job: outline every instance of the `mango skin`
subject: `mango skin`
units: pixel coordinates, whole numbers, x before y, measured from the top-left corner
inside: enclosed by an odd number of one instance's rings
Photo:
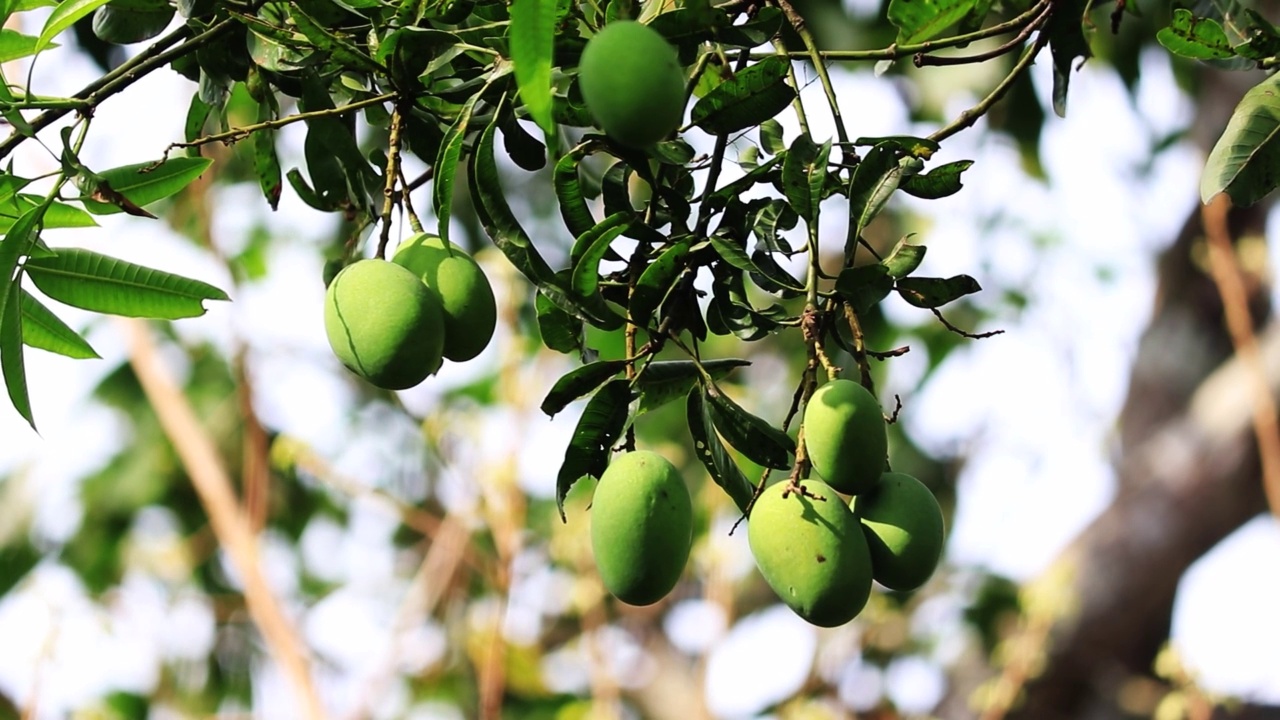
[[[765,489],[753,506],[748,521],[748,542],[758,568],[770,587],[797,615],[816,626],[833,627],[849,622],[863,609],[869,597],[872,581],[871,559],[864,534],[848,507],[830,486],[820,480],[808,479],[801,484],[811,492],[826,499],[822,501],[792,493],[782,498],[787,481],[779,482]]]
[[[679,126],[684,117],[685,95],[685,76],[676,51],[660,33],[646,25],[631,20],[618,20],[608,24],[588,41],[579,63],[579,83],[585,103],[599,127],[613,139],[626,146],[643,148],[662,140]]]
[[[400,244],[391,260],[413,272],[438,298],[443,311],[444,333],[443,357],[456,362],[468,361],[481,353],[491,340],[495,330],[497,313],[495,297],[491,285],[474,259],[457,246],[447,248],[440,237],[419,233]]]
[[[625,603],[641,606],[655,603],[670,593],[684,571],[692,544],[692,501],[686,485],[675,467],[663,457],[650,451],[635,451],[615,458],[602,475],[595,490],[590,511],[590,530],[592,549],[601,579],[609,592]]]
[[[405,389],[416,385],[440,367],[444,335],[444,324],[438,301],[415,274],[396,264],[378,259],[364,259],[347,266],[334,277],[326,292],[324,322],[327,336],[333,352],[348,368],[378,387],[393,390]]]
[[[884,473],[873,489],[854,498],[849,505],[862,526],[870,551],[874,580],[893,590],[908,591],[920,587],[931,577],[937,566],[944,546],[944,521],[941,509],[935,497],[923,483],[906,473]]]
[[[812,468],[837,491],[846,494],[857,494],[870,489],[884,472],[887,453],[887,431],[881,407],[874,395],[860,384],[850,380],[839,379],[828,382],[815,391],[805,408],[804,417],[805,446]]]

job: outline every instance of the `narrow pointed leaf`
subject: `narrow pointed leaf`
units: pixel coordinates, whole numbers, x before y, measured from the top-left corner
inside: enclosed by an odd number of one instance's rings
[[[726,492],[741,512],[745,513],[753,495],[753,487],[729,454],[717,435],[701,387],[695,386],[690,389],[687,396],[686,415],[696,455],[706,468],[713,481]]]
[[[479,92],[470,98],[446,133],[437,157],[433,177],[433,207],[438,220],[437,235],[449,244],[449,229],[454,191],[454,183],[465,137],[476,102],[480,96]]]
[[[108,2],[108,0],[63,0],[55,8],[46,20],[33,52],[38,53],[47,47],[55,37]]]
[[[555,34],[556,0],[515,0],[510,7],[510,45],[520,99],[528,110],[530,116],[548,136],[554,135],[555,129],[552,113],[552,64]]]
[[[896,288],[900,296],[910,304],[917,307],[929,309],[940,307],[968,294],[975,293],[981,290],[979,283],[973,278],[967,275],[958,275],[948,278],[903,278],[897,282]]]
[[[745,410],[714,385],[706,387],[705,397],[715,427],[728,443],[746,457],[760,465],[777,469],[788,469],[791,465],[791,457],[795,449],[794,441],[779,429]]]
[[[223,291],[204,282],[141,266],[83,249],[59,249],[56,256],[44,258],[30,258],[25,265],[28,276],[42,292],[51,298],[68,305],[91,311],[125,316],[170,319],[200,316],[205,312],[203,300],[229,300]]]
[[[100,357],[84,338],[72,329],[32,295],[20,289],[22,322],[22,340],[26,345],[76,359],[87,359]]]
[[[608,382],[589,401],[576,427],[565,453],[565,457],[558,474],[556,501],[563,522],[565,518],[563,503],[573,485],[583,477],[598,478],[607,467],[611,450],[620,437],[627,423],[631,393],[628,381],[621,379]]]
[[[605,360],[587,364],[560,377],[545,397],[540,407],[548,416],[553,416],[562,410],[573,401],[590,393],[615,376],[627,366],[624,360]]]
[[[23,213],[12,225],[0,240],[0,319],[4,319],[11,293],[10,288],[17,283],[18,265],[21,258],[29,255],[38,243],[42,217],[48,207],[48,199],[43,204],[39,204]]]
[[[20,290],[20,285],[16,281],[9,286],[3,313],[0,317],[0,372],[3,376],[8,395],[13,406],[34,430],[35,426],[30,401],[25,370],[22,328]]]
[[[603,220],[593,229],[579,238],[574,247],[581,245],[584,249],[573,268],[571,278],[573,291],[583,298],[591,298],[597,295],[599,279],[599,266],[613,241],[625,231],[632,221],[632,213],[622,212],[611,215]]]
[[[685,260],[690,248],[689,240],[681,240],[662,252],[642,273],[630,298],[629,311],[631,322],[641,327],[650,327],[653,316],[686,266]]]
[[[1053,69],[1052,105],[1058,117],[1065,117],[1067,93],[1076,58],[1089,58],[1092,54],[1084,31],[1085,15],[1092,0],[1059,0],[1043,32],[1048,33]]]
[[[686,396],[691,388],[701,380],[704,371],[714,380],[719,380],[729,375],[736,368],[750,365],[749,361],[740,358],[703,360],[701,372],[695,362],[686,360],[664,361],[655,361],[649,364],[635,382],[635,387],[639,394],[638,415],[661,407],[670,402]]]
[[[709,134],[728,134],[752,127],[772,118],[785,109],[795,96],[795,90],[786,83],[789,61],[776,56],[770,56],[734,75],[698,101],[691,112],[691,121]]]
[[[595,146],[595,142],[587,142],[574,148],[556,163],[553,174],[553,185],[559,205],[561,214],[566,226],[575,238],[587,232],[596,224],[587,205],[582,188],[579,167],[582,158]]]
[[[47,204],[41,224],[44,229],[95,227],[97,223],[90,214],[78,207],[56,201]],[[0,233],[8,233],[17,219],[27,212],[45,203],[45,198],[31,194],[21,193],[0,201]]]
[[[898,189],[902,174],[902,168],[891,150],[884,145],[877,145],[868,152],[858,165],[853,177],[849,193],[851,220],[856,226],[855,237],[860,235],[872,220],[877,216],[894,192]]]
[[[207,157],[174,157],[153,168],[153,163],[142,163],[110,169],[97,174],[109,185],[110,190],[121,195],[134,205],[141,207],[176,194],[198,178],[213,162]],[[124,210],[115,204],[92,199],[99,188],[81,188],[90,196],[82,201],[89,212],[99,215],[115,214]]]

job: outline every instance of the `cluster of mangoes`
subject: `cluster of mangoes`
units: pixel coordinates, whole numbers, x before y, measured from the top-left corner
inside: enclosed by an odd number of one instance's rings
[[[496,327],[496,302],[491,286],[476,261],[462,250],[430,234],[417,234],[400,244],[390,261],[375,258],[359,260],[342,269],[331,281],[326,292],[324,323],[330,347],[345,366],[375,386],[397,391],[415,386],[440,369],[445,358],[459,363],[476,357],[489,343]]]
[[[833,380],[816,390],[805,409],[803,425],[811,468],[819,477],[793,483],[788,479],[771,485],[756,499],[748,519],[748,543],[762,576],[779,597],[802,618],[818,626],[832,627],[851,621],[866,606],[873,579],[892,590],[907,591],[923,585],[936,569],[943,546],[943,517],[938,503],[926,486],[907,474],[884,471],[887,449],[886,423],[878,401],[865,387],[848,380]],[[616,458],[601,477],[593,498],[590,541],[604,587],[617,598],[634,606],[655,603],[672,590],[685,569],[692,540],[692,506],[688,489],[673,464],[653,452],[637,451]],[[840,494],[854,496],[847,503]]]

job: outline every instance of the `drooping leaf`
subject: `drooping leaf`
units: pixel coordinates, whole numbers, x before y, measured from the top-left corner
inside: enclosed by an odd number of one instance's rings
[[[109,0],[63,0],[55,8],[46,20],[34,49],[34,53],[39,53],[47,47],[55,37],[95,11],[99,7],[106,4]]]
[[[0,372],[3,376],[9,398],[13,406],[35,431],[35,427],[26,379],[23,344],[23,325],[21,313],[20,284],[16,281],[9,286],[8,297],[3,313],[0,317]]]
[[[775,119],[771,119],[761,123],[759,128],[760,142],[761,146],[765,152],[771,155],[775,155],[787,149],[783,139],[783,130],[781,124]]]
[[[935,37],[967,16],[973,10],[976,0],[891,0],[888,10],[888,18],[893,25],[899,28],[897,44],[912,44],[928,40]]]
[[[883,144],[873,147],[859,163],[854,173],[849,191],[851,220],[856,226],[854,237],[860,236],[863,231],[879,213],[892,195],[898,189],[902,174],[902,168],[894,153],[888,146]]]
[[[900,188],[908,194],[924,199],[937,199],[950,196],[959,191],[963,186],[961,179],[962,173],[973,165],[973,161],[963,160],[949,163],[939,166],[926,173],[914,175],[907,178],[900,184]]]
[[[923,260],[927,249],[926,246],[908,245],[905,237],[881,263],[887,270],[888,274],[895,280],[904,278],[917,269]]]
[[[858,314],[863,314],[886,297],[893,288],[893,281],[889,268],[882,264],[873,264],[844,269],[837,278],[835,289],[845,301],[849,302]]]
[[[627,212],[611,214],[589,231],[578,238],[574,248],[582,247],[572,271],[572,288],[581,298],[590,298],[597,295],[599,279],[599,266],[613,241],[624,232],[632,221],[632,214]]]
[[[100,357],[84,338],[68,326],[50,310],[33,296],[20,288],[22,331],[22,341],[27,345],[75,359],[87,359]]]
[[[81,187],[87,196],[83,201],[85,208],[93,214],[106,215],[118,213],[124,210],[119,204],[103,201],[102,192],[108,190],[117,193],[137,207],[142,207],[178,193],[198,178],[213,163],[210,158],[182,156],[169,159],[158,165],[151,163],[143,163],[113,168],[96,174],[105,182],[106,187]]]
[[[1249,90],[1234,111],[1226,128],[1209,154],[1201,179],[1200,192],[1202,202],[1207,203],[1220,192],[1226,192],[1237,206],[1250,206],[1272,191],[1280,182],[1280,75],[1270,75]]]
[[[715,427],[730,445],[757,464],[777,469],[788,469],[791,465],[791,457],[795,450],[795,443],[789,436],[759,417],[750,413],[736,403],[712,383],[705,390],[705,398]]]
[[[792,207],[802,218],[811,223],[817,218],[819,206],[822,198],[821,189],[826,177],[828,159],[831,146],[829,142],[820,147],[814,144],[807,134],[799,134],[785,155],[782,171],[782,190]],[[815,186],[818,191],[817,197],[813,197]]]
[[[688,391],[686,410],[688,424],[696,455],[706,468],[713,481],[726,492],[741,512],[745,513],[753,495],[753,488],[741,470],[729,455],[716,432],[701,386],[694,386]]]
[[[339,31],[327,27],[325,23],[306,13],[300,4],[292,3],[288,5],[290,17],[298,31],[302,33],[314,47],[331,55],[345,67],[356,68],[364,72],[379,73],[385,69],[371,57],[351,38],[347,37]]]
[[[475,105],[481,94],[477,93],[468,100],[446,133],[438,154],[434,168],[433,183],[433,207],[438,220],[437,235],[449,244],[449,224],[453,202],[454,184],[465,138]]]
[[[1085,17],[1091,0],[1059,0],[1043,32],[1048,33],[1050,50],[1053,62],[1053,81],[1052,98],[1054,111],[1060,117],[1065,117],[1067,95],[1070,77],[1076,58],[1089,58],[1092,53],[1084,33]]]
[[[276,148],[274,129],[255,132],[251,137],[251,148],[254,164],[254,170],[264,197],[273,211],[277,209],[283,186],[281,166]],[[275,112],[271,102],[261,102],[259,106],[258,121],[262,122],[274,118]]]
[[[40,241],[39,236],[42,218],[52,199],[47,197],[43,202],[24,212],[11,226],[0,241],[0,322],[6,316],[11,286],[17,284],[18,264],[21,258],[28,256]]]
[[[535,307],[539,332],[544,345],[550,349],[562,353],[583,352],[583,321],[571,315],[560,308],[539,291],[535,299]]]
[[[787,60],[776,56],[770,56],[734,75],[698,101],[691,112],[691,121],[709,134],[728,134],[754,126],[774,117],[786,107],[795,96],[795,90],[786,83],[789,65]]]
[[[557,198],[561,214],[566,226],[575,238],[589,231],[596,224],[589,209],[583,193],[578,163],[595,147],[595,142],[589,141],[575,147],[556,163],[553,173],[553,185]]]
[[[979,292],[982,288],[975,279],[967,275],[958,275],[948,278],[921,278],[907,277],[897,281],[896,290],[905,301],[914,306],[928,309],[940,307],[968,294]]]
[[[581,366],[559,378],[548,393],[541,404],[540,409],[549,416],[553,416],[562,410],[573,401],[594,391],[625,368],[627,363],[623,360],[601,360]]]
[[[732,358],[707,360],[701,363],[701,371],[695,362],[686,360],[654,361],[645,367],[635,382],[635,388],[639,394],[639,403],[637,414],[642,414],[659,408],[672,401],[686,396],[691,388],[701,380],[703,371],[714,380],[719,380],[729,375],[736,368],[751,365],[747,360]]]
[[[664,251],[643,271],[630,298],[629,311],[631,322],[640,327],[649,328],[654,314],[686,266],[685,259],[689,252],[690,244],[688,240],[680,240]]]
[[[58,249],[57,255],[51,257],[29,258],[25,265],[27,274],[38,288],[49,297],[70,306],[101,313],[162,319],[176,319],[204,315],[204,300],[230,300],[223,291],[204,282],[141,266],[87,250],[73,249]]]
[[[627,423],[631,393],[629,382],[623,378],[606,383],[589,401],[574,431],[557,477],[557,504],[562,520],[566,520],[563,505],[569,491],[578,480],[588,476],[598,479],[607,466],[611,449],[620,437]]]
[[[549,138],[555,134],[555,127],[552,115],[552,64],[556,23],[556,0],[516,0],[511,4],[509,33],[511,53],[520,98],[530,115]]]
[[[1214,19],[1195,16],[1190,10],[1179,8],[1174,10],[1170,25],[1157,33],[1157,41],[1169,51],[1183,57],[1202,60],[1234,57],[1236,53],[1221,25]]]

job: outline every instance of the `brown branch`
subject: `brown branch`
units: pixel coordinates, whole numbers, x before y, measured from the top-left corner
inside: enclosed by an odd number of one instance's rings
[[[1277,425],[1277,406],[1270,387],[1255,334],[1243,276],[1233,246],[1227,219],[1231,205],[1230,198],[1224,193],[1220,193],[1200,210],[1207,240],[1210,271],[1222,299],[1225,320],[1236,352],[1249,369],[1253,388],[1253,426],[1258,445],[1263,475],[1263,488],[1272,514],[1280,518],[1280,429]]]
[[[986,339],[1006,332],[1000,329],[981,333],[972,333],[964,330],[952,324],[943,316],[939,310],[931,307],[931,311],[944,326],[949,331],[969,339]]]
[[[231,482],[213,441],[198,419],[190,403],[163,364],[149,329],[143,321],[123,318],[120,323],[128,339],[130,362],[165,434],[173,445],[209,518],[212,529],[220,545],[226,549],[232,563],[243,582],[246,605],[270,652],[280,664],[294,691],[302,716],[314,720],[326,717],[311,675],[307,649],[279,600],[272,591],[262,566],[255,538],[248,519],[235,496]]]

